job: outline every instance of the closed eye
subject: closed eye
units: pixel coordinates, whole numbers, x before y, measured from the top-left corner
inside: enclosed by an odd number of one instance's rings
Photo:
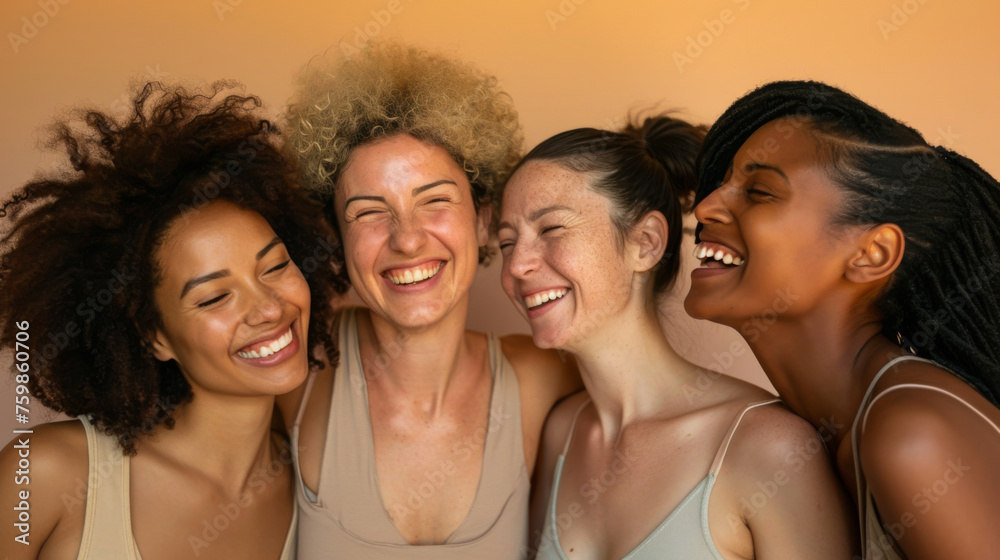
[[[267,270],[265,274],[267,274],[283,269],[289,265],[291,261],[290,259],[289,259],[275,266],[268,270]]]
[[[541,229],[542,234],[550,232],[559,229],[563,228],[562,227],[561,225],[556,225],[554,226],[549,226]]]
[[[198,303],[196,307],[203,308],[208,307],[220,301],[229,294],[222,294],[218,296],[206,301]]]

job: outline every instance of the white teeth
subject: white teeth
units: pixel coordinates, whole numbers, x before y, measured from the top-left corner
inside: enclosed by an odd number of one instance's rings
[[[721,248],[718,249],[708,248],[700,244],[695,249],[695,258],[699,260],[708,259],[713,259],[721,262],[727,265],[741,266],[745,260],[739,256]]]
[[[238,352],[237,354],[241,357],[249,359],[257,359],[267,357],[276,353],[290,344],[293,339],[293,335],[291,327],[285,334],[268,344],[263,345],[256,350],[252,350],[248,352]]]
[[[431,268],[419,268],[406,270],[401,273],[396,272],[386,275],[395,285],[410,284],[428,279],[436,275],[443,265],[443,262],[439,262]]]
[[[545,292],[541,292],[525,297],[525,306],[530,309],[538,306],[550,301],[562,298],[569,291],[566,289],[556,289]]]

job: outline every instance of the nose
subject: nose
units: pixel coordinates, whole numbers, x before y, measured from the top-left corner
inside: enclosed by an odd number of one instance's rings
[[[413,217],[407,216],[402,216],[394,219],[390,233],[389,245],[392,250],[405,254],[415,254],[422,248],[426,241],[427,234],[419,220]]]
[[[693,213],[700,224],[717,223],[730,223],[733,218],[730,207],[733,193],[732,180],[723,184],[713,191],[696,206]]]
[[[282,300],[274,290],[266,286],[259,286],[250,293],[251,300],[249,308],[246,315],[246,323],[250,325],[259,325],[277,321],[281,319],[282,315]]]
[[[522,279],[531,273],[537,270],[539,265],[539,256],[534,244],[529,240],[523,238],[517,241],[506,256],[504,256],[504,270],[511,276],[515,278]]]

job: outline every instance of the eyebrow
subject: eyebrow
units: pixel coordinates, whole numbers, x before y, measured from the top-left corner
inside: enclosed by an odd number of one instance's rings
[[[180,298],[182,298],[194,288],[204,283],[224,277],[228,276],[232,273],[227,269],[223,269],[194,278],[186,282],[181,291]],[[259,261],[272,249],[278,245],[283,243],[280,238],[275,237],[262,249],[255,255],[255,260]]]
[[[555,206],[544,207],[533,212],[528,216],[528,220],[532,222],[536,221],[544,215],[556,211],[572,210],[571,208],[560,205],[553,205]],[[498,231],[505,228],[510,229],[516,229],[509,222],[502,222],[498,224]]]
[[[772,171],[779,175],[787,184],[791,184],[787,176],[780,168],[762,163],[756,162],[749,162],[744,165],[744,173],[748,174],[760,170]]]
[[[414,188],[411,192],[411,196],[415,196],[427,190],[443,184],[449,184],[457,186],[457,183],[451,180],[443,179],[425,185]],[[345,203],[345,210],[350,203],[359,200],[371,200],[381,202],[386,202],[384,197],[380,196],[364,195],[350,197]]]

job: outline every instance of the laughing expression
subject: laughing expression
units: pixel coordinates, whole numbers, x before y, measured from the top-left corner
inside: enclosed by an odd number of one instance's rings
[[[610,319],[623,308],[631,295],[632,272],[626,266],[611,218],[612,208],[610,201],[589,187],[589,177],[548,161],[531,161],[522,166],[509,181],[504,192],[499,238],[503,258],[502,285],[505,292],[530,325],[535,344],[540,347],[573,350],[601,333]]]
[[[691,289],[685,301],[685,308],[691,316],[728,325],[740,330],[747,320],[772,312],[776,297],[795,300],[791,309],[780,310],[783,317],[791,317],[820,305],[838,283],[844,281],[844,268],[854,251],[850,227],[834,224],[835,211],[842,205],[842,193],[827,175],[814,132],[800,121],[779,119],[763,126],[752,134],[737,152],[722,184],[695,207],[695,215],[703,228],[694,255],[702,264],[692,272]]]
[[[404,133],[359,146],[352,153],[339,179],[335,199],[337,217],[344,242],[347,268],[353,286],[368,308],[375,314],[402,328],[422,328],[459,312],[464,324],[469,292],[477,270],[479,248],[488,241],[489,208],[475,209],[471,186],[465,173],[443,148],[423,142]]]
[[[175,360],[196,393],[205,390],[220,393],[242,395],[274,395],[288,392],[301,384],[308,371],[306,336],[309,317],[310,293],[307,283],[267,221],[257,213],[220,201],[177,219],[169,228],[157,253],[162,280],[153,293],[163,322],[153,346],[156,356],[162,360]]]

